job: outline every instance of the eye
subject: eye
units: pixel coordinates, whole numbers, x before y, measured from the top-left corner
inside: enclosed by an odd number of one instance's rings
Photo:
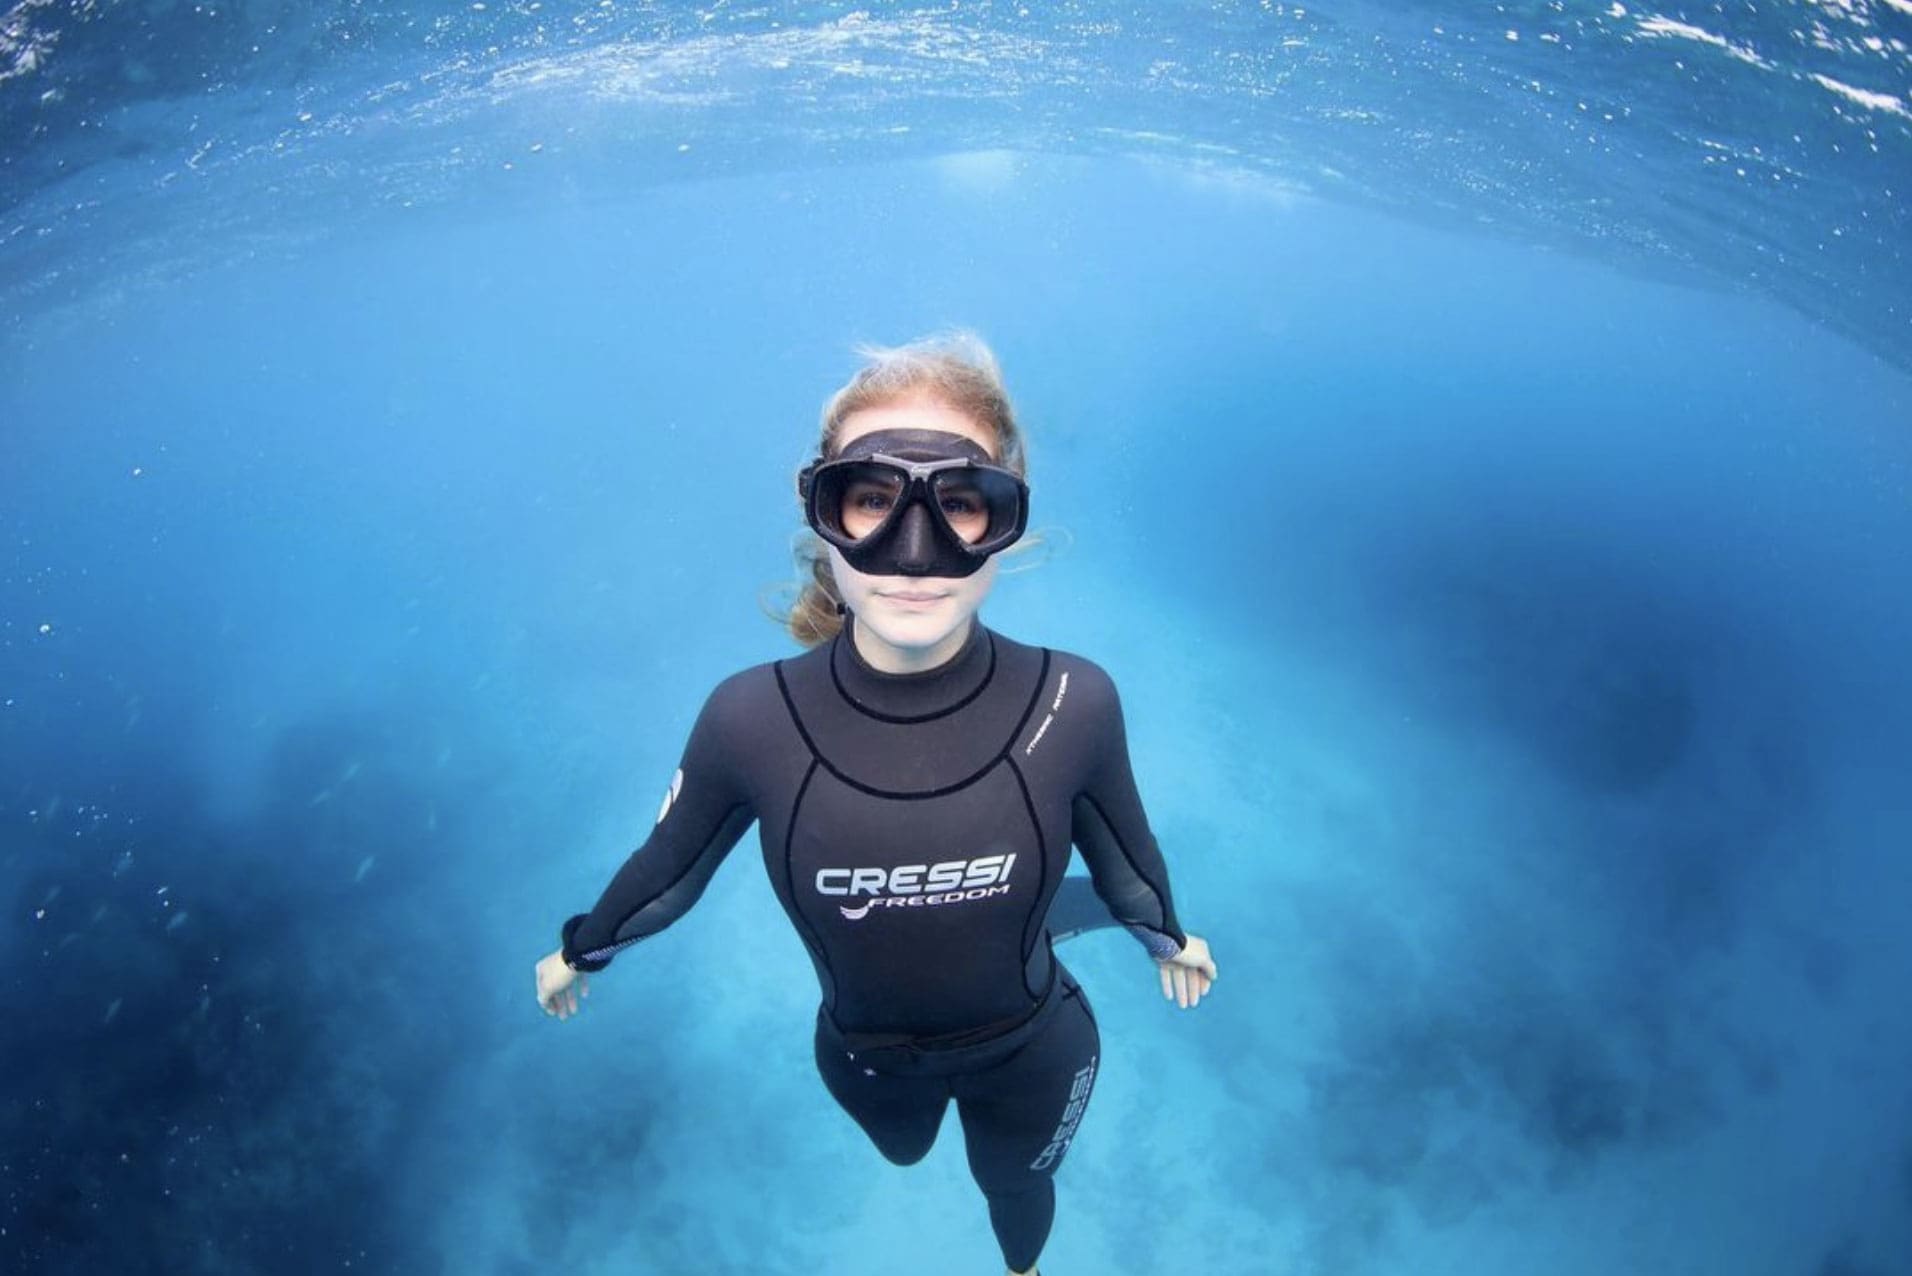
[[[846,484],[841,497],[839,517],[846,533],[857,536],[866,535],[890,516],[899,494],[897,485],[880,480],[860,479]]]
[[[966,516],[979,514],[985,509],[981,493],[975,486],[951,484],[941,487],[937,493],[939,504],[943,511],[953,517],[961,515]]]

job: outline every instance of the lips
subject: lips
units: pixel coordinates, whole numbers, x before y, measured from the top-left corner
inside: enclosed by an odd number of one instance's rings
[[[947,596],[943,594],[923,593],[890,592],[882,596],[900,601],[923,602],[929,602],[938,600]]]

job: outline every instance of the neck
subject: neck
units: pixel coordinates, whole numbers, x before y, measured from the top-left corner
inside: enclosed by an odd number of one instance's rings
[[[856,624],[850,626],[852,639],[858,653],[871,668],[886,673],[907,674],[927,671],[946,664],[961,651],[976,620],[972,613],[963,625],[932,646],[924,648],[899,647],[884,640],[864,625]]]

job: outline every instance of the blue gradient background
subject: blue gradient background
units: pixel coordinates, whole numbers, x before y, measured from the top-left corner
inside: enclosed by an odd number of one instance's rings
[[[1029,433],[1035,517],[1053,549],[999,583],[982,616],[1013,637],[1092,655],[1123,688],[1134,764],[1187,927],[1209,939],[1223,977],[1192,1013],[1162,1001],[1152,963],[1118,930],[1072,939],[1064,954],[1095,1000],[1105,1045],[1098,1090],[1064,1168],[1044,1273],[1890,1276],[1912,1272],[1912,1028],[1904,1007],[1911,891],[1912,383],[1902,364],[1761,293],[1618,269],[1614,262],[1152,158],[1010,150],[777,169],[386,210],[306,243],[18,301],[0,347],[0,1010],[0,1267],[27,1272],[995,1272],[996,1250],[952,1129],[919,1167],[888,1166],[832,1104],[809,1062],[815,979],[762,877],[753,829],[685,920],[619,959],[568,1024],[537,1013],[530,967],[648,829],[697,707],[722,675],[796,650],[758,605],[791,572],[792,478],[854,344],[971,325],[996,346]]]

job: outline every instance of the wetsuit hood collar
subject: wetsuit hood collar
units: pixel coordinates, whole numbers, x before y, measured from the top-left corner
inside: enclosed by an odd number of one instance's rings
[[[973,698],[988,682],[994,667],[994,645],[989,632],[978,616],[971,615],[968,637],[953,658],[932,669],[908,673],[889,673],[870,666],[855,646],[852,629],[856,615],[846,612],[843,629],[832,642],[830,665],[838,689],[854,705],[872,716],[916,719],[948,712]]]

